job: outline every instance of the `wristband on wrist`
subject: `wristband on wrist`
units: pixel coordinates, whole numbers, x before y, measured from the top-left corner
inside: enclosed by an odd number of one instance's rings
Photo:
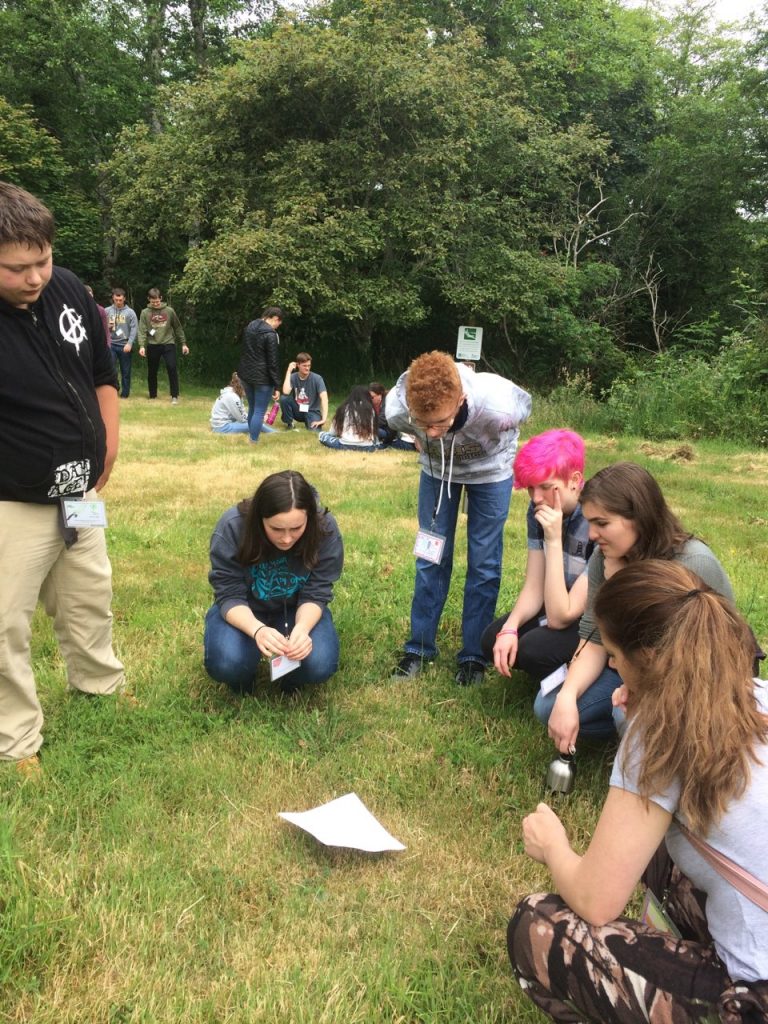
[[[265,624],[262,624],[255,630],[252,636],[252,637],[255,643],[256,639],[258,633],[261,629],[265,628]]]
[[[509,629],[503,629],[495,635],[498,637],[505,635],[511,635],[518,636],[518,630],[513,628]]]

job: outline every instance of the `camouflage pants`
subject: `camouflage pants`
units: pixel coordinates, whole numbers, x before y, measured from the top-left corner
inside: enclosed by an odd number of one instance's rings
[[[522,900],[508,926],[508,949],[513,968],[523,990],[540,1009],[556,1021],[577,1024],[588,1021],[598,1024],[627,1024],[644,1020],[654,1024],[707,1024],[720,1021],[724,1024],[768,1024],[768,983],[733,984],[714,950],[703,912],[703,896],[675,869],[672,876],[667,911],[684,936],[681,940],[624,917],[600,927],[590,925],[568,908],[559,895],[538,893]]]

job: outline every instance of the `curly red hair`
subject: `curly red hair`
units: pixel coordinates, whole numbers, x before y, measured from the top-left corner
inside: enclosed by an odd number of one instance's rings
[[[428,416],[443,408],[451,401],[458,402],[464,390],[455,360],[445,352],[433,351],[421,355],[412,361],[409,367],[406,386],[407,403],[410,411],[420,417]]]

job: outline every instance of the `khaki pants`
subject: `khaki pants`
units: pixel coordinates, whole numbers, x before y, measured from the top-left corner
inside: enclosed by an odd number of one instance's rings
[[[67,665],[68,684],[74,689],[93,694],[110,694],[123,687],[124,669],[112,650],[111,571],[103,529],[95,528],[80,529],[77,542],[67,551],[58,527],[58,507],[0,501],[0,736],[0,760],[18,760],[32,755],[41,747],[43,715],[37,695],[30,657],[31,620],[39,598],[52,618],[61,653]]]

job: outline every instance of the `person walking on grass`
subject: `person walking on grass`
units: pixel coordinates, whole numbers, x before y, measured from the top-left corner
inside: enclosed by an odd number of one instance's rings
[[[37,695],[30,650],[33,614],[39,599],[52,620],[71,689],[85,694],[114,695],[124,687],[124,669],[112,650],[111,573],[103,529],[87,522],[74,528],[70,525],[87,497],[87,515],[98,519],[101,492],[109,478],[118,452],[119,408],[116,373],[96,305],[74,273],[52,265],[54,222],[51,212],[29,192],[0,181],[0,504],[0,562],[3,578],[0,590],[0,760],[16,762],[23,771],[39,771],[38,753],[42,744],[43,712]]]
[[[515,384],[495,374],[473,372],[443,352],[433,351],[416,358],[386,397],[385,411],[389,428],[414,434],[419,445],[421,469],[418,498],[418,530],[416,542],[416,576],[411,609],[410,634],[392,678],[408,678],[418,675],[437,655],[436,634],[451,582],[455,533],[462,490],[467,495],[467,567],[462,618],[462,647],[457,656],[456,683],[463,685],[481,682],[487,664],[481,648],[481,632],[494,617],[501,576],[504,530],[512,489],[512,463],[515,456],[520,426],[531,414],[531,396]]]
[[[173,309],[164,302],[161,291],[157,288],[150,288],[148,294],[148,307],[142,311],[139,322],[139,356],[147,358],[148,370],[148,390],[150,399],[157,399],[158,370],[161,359],[165,364],[168,376],[172,404],[177,405],[179,396],[179,381],[177,363],[176,344],[179,343],[184,357],[189,354],[185,333],[177,315]]]
[[[116,365],[119,370],[122,381],[120,393],[121,398],[126,399],[130,396],[133,348],[138,336],[138,319],[133,309],[126,305],[126,294],[124,289],[117,287],[111,293],[112,303],[106,310],[111,349]]]
[[[283,314],[281,307],[272,306],[264,309],[260,318],[256,318],[247,325],[243,334],[241,357],[237,373],[243,385],[248,403],[248,422],[250,442],[257,443],[261,434],[273,432],[264,425],[264,419],[270,400],[278,401],[280,386],[279,355],[279,337],[277,331],[282,322]]]

